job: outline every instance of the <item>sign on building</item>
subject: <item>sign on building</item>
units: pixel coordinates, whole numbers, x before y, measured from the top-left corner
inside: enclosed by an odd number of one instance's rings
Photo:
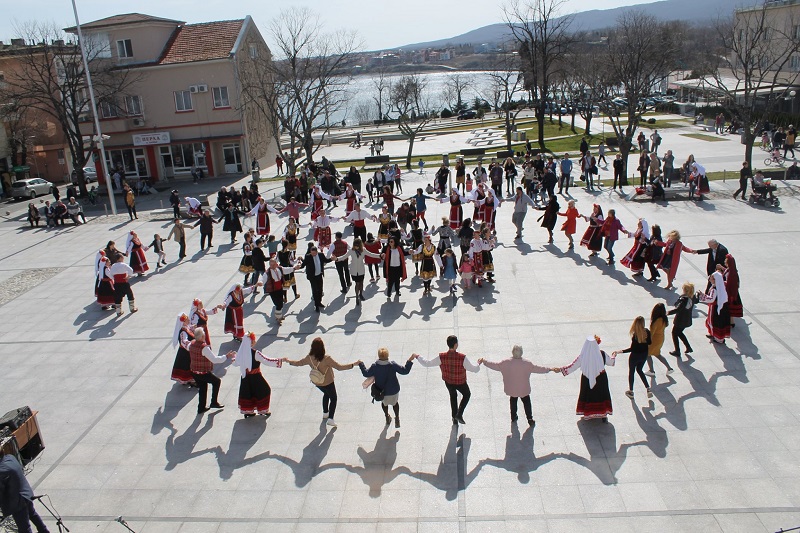
[[[134,146],[142,146],[153,145],[170,144],[170,132],[159,132],[161,133],[133,134],[133,142]]]

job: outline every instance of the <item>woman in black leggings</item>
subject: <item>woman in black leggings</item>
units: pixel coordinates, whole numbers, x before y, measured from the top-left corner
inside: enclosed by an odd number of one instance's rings
[[[629,353],[629,372],[628,376],[629,386],[629,390],[625,393],[630,398],[634,397],[633,388],[635,373],[639,375],[646,388],[648,398],[652,397],[653,395],[644,373],[643,368],[647,360],[648,352],[648,348],[651,343],[651,337],[650,332],[645,326],[645,319],[641,316],[637,316],[634,320],[630,330],[631,344],[629,348],[619,351],[613,352],[612,356],[616,357],[617,353]]]

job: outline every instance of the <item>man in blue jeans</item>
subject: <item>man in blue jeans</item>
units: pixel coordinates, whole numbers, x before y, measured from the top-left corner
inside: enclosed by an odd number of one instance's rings
[[[35,509],[33,502],[34,494],[24,474],[21,466],[16,457],[4,454],[0,449],[0,505],[3,515],[11,515],[15,522],[19,533],[32,533],[31,521],[36,528],[37,533],[49,533],[49,530]]]

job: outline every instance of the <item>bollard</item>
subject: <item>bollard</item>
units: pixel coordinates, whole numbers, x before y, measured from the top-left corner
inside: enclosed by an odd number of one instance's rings
[[[109,216],[108,213],[108,204],[104,203],[105,216]]]
[[[160,205],[161,209],[164,209],[163,203],[163,199],[162,199],[158,202],[160,202]]]
[[[723,183],[727,182],[726,181],[727,171],[726,169],[723,169]]]

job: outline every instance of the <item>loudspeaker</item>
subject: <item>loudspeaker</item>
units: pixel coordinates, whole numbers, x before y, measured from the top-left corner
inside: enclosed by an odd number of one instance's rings
[[[26,421],[32,417],[32,412],[29,406],[25,406],[20,408],[15,409],[8,412],[0,418],[0,428],[7,428],[12,432],[22,426]]]

